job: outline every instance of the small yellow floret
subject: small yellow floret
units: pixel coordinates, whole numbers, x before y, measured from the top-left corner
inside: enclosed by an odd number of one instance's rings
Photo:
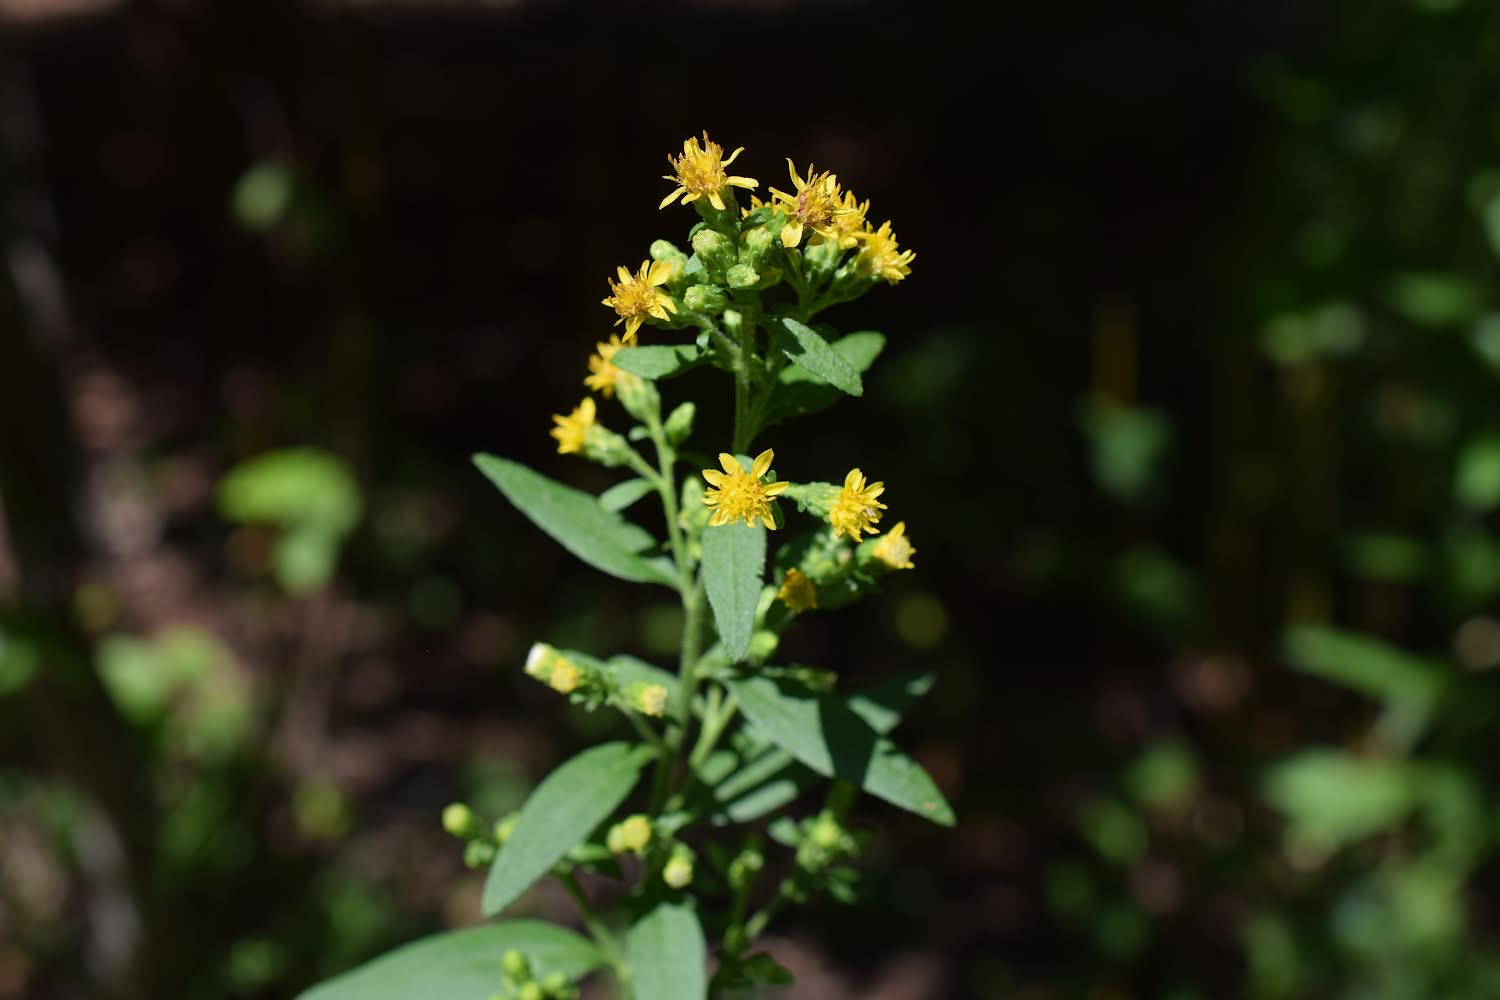
[[[595,425],[596,415],[596,405],[592,397],[585,397],[575,409],[567,416],[553,415],[552,419],[557,425],[550,433],[558,442],[558,452],[562,454],[577,453],[582,451],[588,431]]]
[[[584,384],[593,391],[606,398],[612,397],[618,384],[630,383],[638,377],[614,365],[611,360],[619,350],[626,346],[617,335],[611,335],[609,342],[596,342],[596,352],[588,358],[588,367],[591,373],[583,379]]]
[[[645,715],[656,717],[660,717],[664,714],[668,698],[668,692],[664,685],[658,684],[647,684],[636,691],[634,700],[636,708]]]
[[[877,499],[885,491],[883,482],[867,483],[866,478],[860,469],[856,468],[848,473],[841,491],[830,510],[828,517],[836,536],[841,533],[858,542],[862,531],[875,534],[874,524],[879,521],[886,506]]]
[[[722,453],[718,457],[723,470],[703,470],[702,475],[710,485],[703,499],[705,505],[715,508],[709,522],[712,527],[740,520],[749,527],[758,521],[773,530],[775,525],[770,506],[772,500],[787,489],[789,482],[762,483],[762,478],[769,470],[774,457],[774,450],[768,449],[754,459],[751,470],[747,473],[733,455]]]
[[[817,608],[817,596],[815,587],[806,575],[796,568],[791,568],[787,573],[777,595],[792,611],[798,613]]]
[[[664,882],[673,889],[682,889],[691,883],[694,875],[694,867],[692,858],[680,855],[673,855],[664,867],[662,875]]]
[[[874,543],[873,553],[878,560],[893,570],[914,568],[911,558],[916,551],[905,534],[905,521],[898,523],[889,531]]]
[[[682,156],[668,155],[669,164],[674,171],[674,175],[664,175],[664,179],[674,182],[678,186],[659,203],[659,209],[667,207],[680,197],[684,205],[705,196],[717,211],[724,211],[726,207],[722,194],[726,186],[750,189],[757,187],[758,183],[754,178],[727,175],[725,168],[735,160],[745,147],[739,147],[727,158],[723,158],[723,147],[709,139],[705,130],[701,148],[696,137],[684,140]]]
[[[827,241],[842,242],[846,235],[835,221],[839,216],[864,211],[858,205],[849,208],[842,196],[836,175],[828,172],[815,173],[812,164],[808,167],[806,180],[799,175],[793,161],[787,159],[788,169],[795,191],[790,193],[771,188],[772,204],[789,217],[781,231],[781,243],[788,248],[799,246],[805,229],[813,230],[808,244],[814,245]],[[857,225],[847,235],[852,237]]]
[[[900,251],[890,221],[886,221],[877,229],[867,229],[858,235],[862,246],[855,257],[855,268],[858,273],[878,278],[893,285],[911,274],[910,265],[916,254],[910,250]]]
[[[670,296],[658,289],[672,277],[674,266],[670,261],[644,261],[634,276],[623,265],[617,268],[618,281],[609,278],[611,295],[602,300],[602,304],[613,308],[619,317],[614,325],[625,324],[624,343],[628,344],[634,340],[640,326],[647,316],[664,321],[677,311],[677,306]]]

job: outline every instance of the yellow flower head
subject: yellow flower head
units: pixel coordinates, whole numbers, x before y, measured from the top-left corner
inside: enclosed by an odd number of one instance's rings
[[[568,694],[576,690],[582,679],[580,669],[570,661],[562,658],[553,664],[548,683],[556,691],[563,694]]]
[[[912,250],[899,251],[896,238],[891,229],[891,221],[886,221],[876,230],[867,229],[858,235],[862,244],[855,258],[855,267],[858,273],[879,278],[893,285],[911,273],[910,265],[916,256]]]
[[[596,405],[592,397],[585,397],[575,409],[567,416],[553,415],[552,419],[557,426],[549,432],[558,442],[558,452],[562,454],[577,453],[582,451],[589,430],[595,426],[596,414]]]
[[[727,159],[723,157],[723,147],[711,141],[705,130],[701,149],[697,137],[684,140],[682,156],[667,155],[674,174],[663,177],[679,185],[659,204],[659,209],[664,208],[681,197],[684,205],[705,196],[717,211],[724,211],[726,207],[722,197],[723,189],[727,186],[752,189],[759,183],[753,178],[727,175],[725,170],[743,151],[743,147],[737,148]]]
[[[873,553],[878,560],[890,569],[894,570],[914,568],[911,559],[916,551],[905,534],[905,526],[904,521],[896,524],[892,529],[874,542]]]
[[[805,228],[814,232],[808,243],[815,244],[828,240],[838,241],[843,237],[834,222],[836,215],[846,212],[836,175],[826,172],[814,173],[814,168],[809,164],[806,180],[799,175],[793,162],[788,158],[788,169],[795,191],[790,193],[771,188],[772,204],[787,215],[788,219],[780,234],[784,247],[793,248],[800,243]]]
[[[647,316],[665,321],[678,309],[670,296],[658,289],[672,277],[674,266],[670,261],[643,261],[637,273],[633,275],[623,266],[617,267],[618,281],[608,279],[612,295],[602,300],[602,304],[612,307],[619,317],[615,324],[626,323],[624,343],[628,344],[635,339],[638,329]]]
[[[651,821],[645,815],[636,814],[612,826],[606,834],[606,846],[611,852],[619,854],[630,852],[638,853],[644,850],[649,843],[653,833]]]
[[[792,611],[798,613],[817,608],[817,596],[815,587],[805,574],[796,568],[791,568],[787,573],[777,595]]]
[[[588,366],[591,374],[583,379],[586,386],[606,398],[612,397],[617,384],[629,383],[638,377],[614,365],[611,358],[625,345],[616,334],[611,336],[609,341],[596,343],[596,352],[588,358]]]
[[[657,717],[663,716],[667,705],[669,693],[664,685],[653,683],[643,683],[631,686],[627,693],[627,699],[632,708],[648,716]]]
[[[841,491],[830,510],[828,517],[836,536],[841,533],[858,542],[862,531],[876,534],[874,524],[879,521],[886,506],[877,499],[885,491],[883,482],[867,483],[866,478],[860,469],[856,468],[848,473]]]
[[[710,486],[703,499],[704,504],[715,509],[708,524],[715,527],[741,519],[748,527],[758,520],[771,530],[775,527],[770,505],[772,500],[787,489],[789,482],[762,483],[762,478],[769,470],[775,453],[768,449],[755,458],[751,469],[747,474],[733,454],[721,453],[719,458],[723,471],[708,469],[701,473]]]
[[[853,193],[845,190],[837,203],[826,231],[822,234],[831,241],[837,242],[841,249],[850,249],[858,245],[862,234],[867,230],[866,214],[869,208],[869,201],[859,202]]]

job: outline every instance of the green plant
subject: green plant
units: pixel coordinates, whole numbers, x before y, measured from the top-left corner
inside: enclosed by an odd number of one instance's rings
[[[554,422],[558,450],[633,474],[595,497],[495,455],[475,460],[511,503],[585,563],[622,580],[668,588],[681,599],[683,628],[676,673],[622,654],[607,658],[537,643],[525,672],[590,710],[607,707],[628,719],[634,737],[592,746],[555,769],[516,813],[493,822],[458,802],[443,812],[444,828],[463,841],[469,865],[490,867],[482,904],[486,916],[499,915],[540,879],[552,875],[574,899],[589,937],[537,921],[514,920],[441,934],[398,950],[304,995],[308,999],[432,996],[537,1000],[577,996],[577,981],[601,966],[612,973],[622,994],[650,1000],[702,997],[791,979],[755,942],[782,907],[824,893],[852,902],[859,877],[850,865],[866,839],[847,822],[858,788],[938,823],[952,824],[952,812],[927,773],[886,736],[932,678],[903,676],[849,697],[836,692],[832,671],[773,662],[783,632],[803,614],[842,607],[872,592],[884,576],[913,566],[904,522],[880,535],[884,486],[851,469],[841,483],[777,481],[771,448],[749,457],[762,430],[863,393],[861,376],[884,346],[880,333],[837,334],[818,320],[824,310],[906,277],[913,257],[832,174],[789,169],[794,189],[740,210],[733,189],[757,187],[755,180],[727,175],[722,149],[704,136],[670,159],[677,187],[661,208],[680,198],[701,216],[689,233],[691,255],[661,239],[635,273],[620,267],[607,299],[625,333],[597,346],[585,383],[603,399],[616,398],[636,425],[623,435],[603,426],[594,396]],[[692,432],[697,406],[686,400],[664,415],[658,384],[704,364],[733,378],[733,442],[701,476],[682,450]],[[821,809],[804,818],[770,817],[821,779],[833,779]],[[624,517],[623,510],[654,493],[664,510],[664,540]],[[578,877],[585,869],[620,880],[612,913],[587,896]],[[697,331],[687,343],[639,346],[636,334],[643,325]],[[766,578],[770,533],[789,539],[775,550]],[[715,973],[709,979],[707,940],[717,940]],[[623,814],[649,768],[637,811]],[[635,449],[649,441],[652,460]]]

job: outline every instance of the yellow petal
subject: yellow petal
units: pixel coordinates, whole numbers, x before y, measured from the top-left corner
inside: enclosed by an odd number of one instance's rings
[[[800,220],[790,219],[781,231],[781,240],[784,247],[791,248],[797,247],[801,240],[803,225]]]
[[[743,472],[742,468],[737,459],[729,453],[720,453],[718,457],[722,468],[726,474],[733,474]]]
[[[757,188],[759,182],[752,178],[741,176],[732,176],[728,178],[726,183],[732,186],[749,189]]]
[[[722,484],[726,475],[718,470],[709,469],[707,470],[702,470],[702,476],[707,482],[716,487]]]
[[[764,475],[769,469],[774,459],[774,451],[768,448],[755,458],[752,465],[751,474],[757,479]]]
[[[681,196],[686,193],[686,189],[679,186],[661,201],[658,206],[659,210],[663,209],[677,200]]]
[[[790,483],[785,481],[764,485],[763,490],[765,494],[772,497],[780,495],[789,487]]]
[[[844,482],[844,488],[852,490],[861,490],[862,474],[860,469],[855,468],[848,473]]]
[[[673,267],[671,261],[659,260],[652,263],[648,272],[647,279],[652,286],[659,286],[667,282],[672,275]]]
[[[798,174],[794,163],[791,158],[787,158],[787,164],[790,177],[794,185],[799,189],[805,186],[804,182]],[[811,177],[811,165],[808,172]]]
[[[632,316],[626,322],[626,329],[624,337],[624,342],[629,343],[635,340],[637,332],[643,321],[639,316]]]
[[[717,189],[708,195],[710,202],[717,211],[725,211],[725,205]]]
[[[721,160],[721,166],[728,166],[744,151],[745,147],[738,147],[726,158]]]
[[[773,518],[768,508],[767,510],[761,512],[760,518],[765,527],[769,530],[774,530],[776,526]]]
[[[628,270],[622,265],[617,266],[617,273],[620,283],[627,283],[631,280],[632,276]]]

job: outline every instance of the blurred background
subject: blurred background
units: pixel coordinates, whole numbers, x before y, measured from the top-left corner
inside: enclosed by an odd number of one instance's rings
[[[519,673],[531,641],[662,658],[677,636],[676,610],[579,565],[505,503],[468,460],[492,450],[591,490],[611,474],[553,451],[548,416],[576,405],[589,351],[609,330],[605,277],[662,236],[684,243],[691,213],[658,210],[666,154],[699,130],[746,151],[735,169],[785,188],[785,157],[835,170],[919,255],[910,279],[827,317],[890,337],[864,397],[765,442],[794,479],[836,479],[852,464],[883,480],[920,553],[875,602],[804,622],[787,655],[840,670],[851,687],[908,669],[934,669],[940,682],[899,733],[956,803],[960,827],[943,831],[869,800],[859,817],[876,836],[861,906],[819,902],[773,927],[772,952],[800,978],[788,998],[1489,997],[1500,995],[1500,795],[1495,784],[1500,646],[1500,5],[1481,0],[953,5],[866,0],[645,3],[0,0],[0,998],[281,998],[402,940],[478,919],[479,881],[436,820],[455,797],[499,816],[564,756],[615,731]],[[701,401],[697,447],[715,451],[730,417]],[[521,910],[569,920],[568,902],[541,887]],[[668,403],[720,387],[703,373],[667,385]]]

